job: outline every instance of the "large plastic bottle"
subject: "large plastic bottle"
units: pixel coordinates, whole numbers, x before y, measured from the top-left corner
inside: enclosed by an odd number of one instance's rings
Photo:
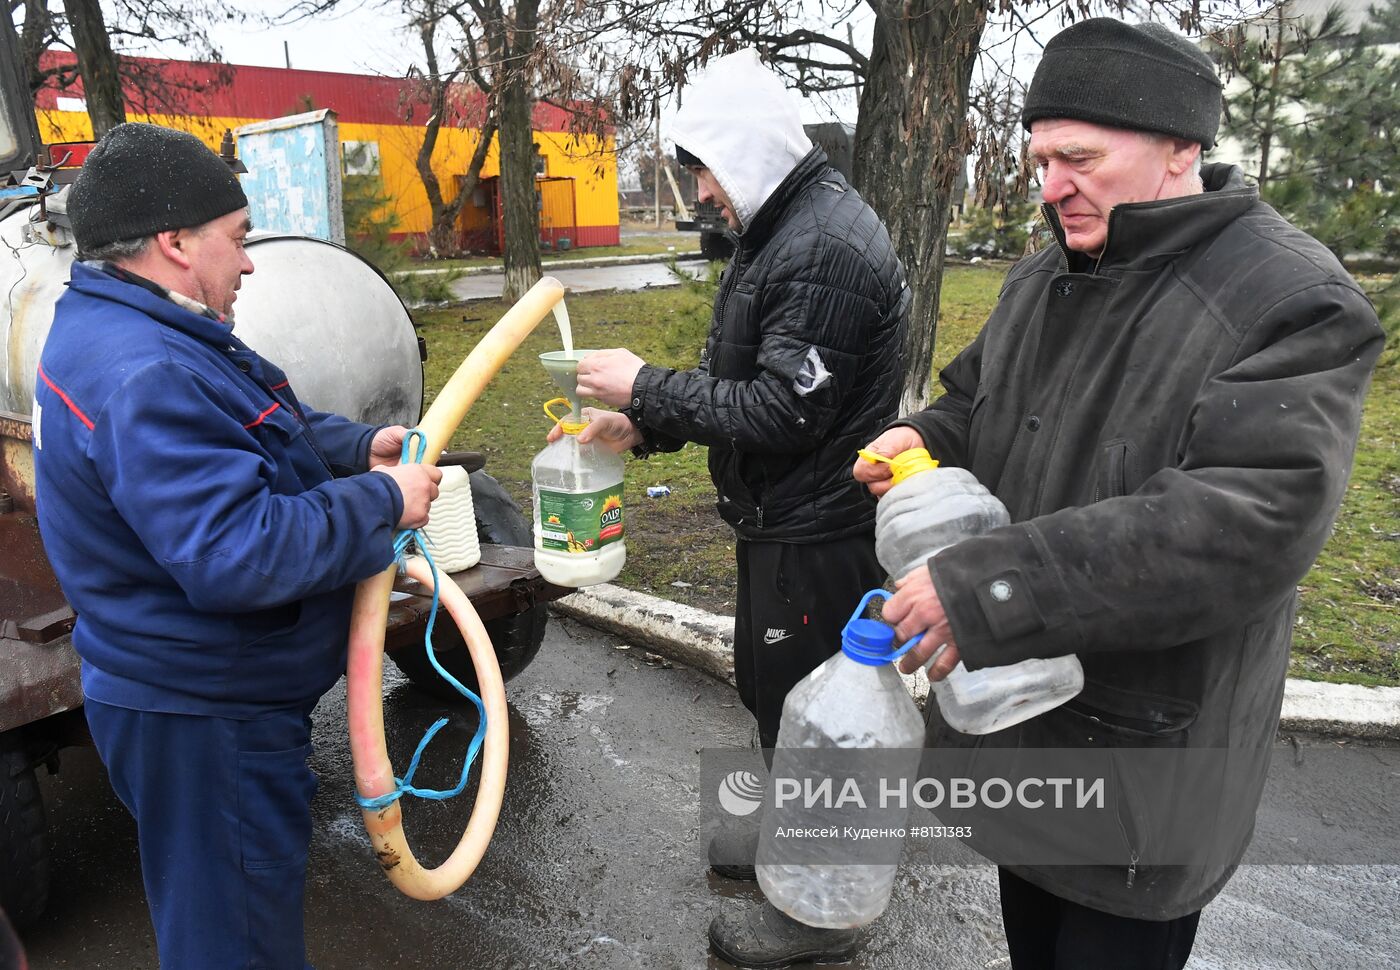
[[[785,699],[772,769],[774,780],[824,774],[827,767],[846,778],[862,774],[866,806],[817,804],[809,808],[799,799],[777,809],[771,800],[765,808],[757,858],[757,878],[766,897],[775,907],[809,926],[849,929],[873,922],[886,908],[894,881],[900,844],[897,840],[862,856],[846,838],[804,840],[799,851],[776,836],[778,827],[812,830],[856,828],[903,829],[909,809],[907,800],[877,803],[878,785],[910,784],[917,775],[924,735],[924,721],[892,663],[918,639],[893,652],[894,630],[878,620],[860,618],[871,598],[891,595],[882,589],[866,594],[842,633],[842,650],[793,687]],[[887,860],[878,864],[851,863],[873,853]],[[851,749],[881,749],[880,755],[854,754]]]
[[[1010,523],[1005,506],[965,469],[941,468],[924,448],[907,450],[889,461],[862,451],[864,457],[891,462],[894,485],[878,502],[876,525],[876,554],[889,576],[896,579],[925,564],[942,549],[964,539]],[[931,687],[945,721],[959,732],[980,735],[1002,730],[1052,709],[1076,696],[1083,688],[1083,670],[1076,655],[1034,660],[969,672],[961,661],[946,678]]]
[[[542,576],[553,584],[575,588],[606,582],[618,576],[625,562],[623,494],[624,467],[622,457],[603,446],[578,443],[577,436],[588,423],[556,418],[549,408],[568,401],[561,397],[545,404],[545,412],[560,425],[564,435],[544,448],[532,462],[535,562]]]

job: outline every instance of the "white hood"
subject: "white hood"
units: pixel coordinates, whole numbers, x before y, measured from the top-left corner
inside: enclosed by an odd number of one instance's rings
[[[732,202],[734,214],[746,228],[769,196],[813,146],[802,128],[799,105],[794,94],[786,89],[779,77],[761,64],[755,50],[742,50],[710,62],[682,91],[683,104],[671,128],[671,140],[706,164]]]

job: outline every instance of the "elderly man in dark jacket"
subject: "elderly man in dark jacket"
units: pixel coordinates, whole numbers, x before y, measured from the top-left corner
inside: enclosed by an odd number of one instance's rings
[[[580,437],[647,452],[679,449],[687,440],[707,445],[720,513],[737,533],[736,678],[744,704],[756,715],[762,747],[770,750],[776,741],[783,700],[792,687],[839,648],[839,631],[863,593],[884,580],[873,547],[874,504],[847,471],[857,449],[898,414],[903,345],[910,295],[883,223],[804,134],[795,100],[749,50],[716,60],[689,86],[672,131],[679,160],[697,175],[701,200],[719,202],[735,235],[736,249],[716,296],[712,327],[698,368],[680,372],[649,365],[626,350],[602,351],[579,365],[579,393],[625,409],[621,413],[591,412],[592,424]],[[712,845],[711,859],[722,874],[751,877],[755,837],[746,848],[742,867]]]
[[[1149,753],[1118,751],[1115,804],[1147,806],[1100,840],[1118,853],[1117,865],[1016,865],[991,836],[978,844],[1000,862],[1003,915],[1014,967],[1181,967],[1190,953],[1201,909],[1229,880],[1250,839],[1284,691],[1298,583],[1324,544],[1346,488],[1366,387],[1384,337],[1368,299],[1325,247],[1283,220],[1231,166],[1198,164],[1217,133],[1222,91],[1210,62],[1195,46],[1161,27],[1096,18],[1070,27],[1048,43],[1022,113],[1044,189],[1044,212],[1058,243],[1014,266],[983,332],[941,373],[945,396],[874,440],[885,455],[924,445],[943,462],[969,469],[1008,506],[1014,524],[945,549],[908,576],[884,612],[902,637],[929,632],[905,663],[912,670],[944,642],[950,647],[929,671],[938,680],[961,660],[969,670],[1076,653],[1087,683],[1075,701],[1000,734],[977,740],[953,731],[931,705],[927,744],[939,747],[1173,749],[1227,752],[1188,781],[1136,778]],[[1170,845],[1184,822],[1210,850],[1183,865],[1152,864],[1148,851]],[[888,467],[857,463],[854,474],[883,495]]]

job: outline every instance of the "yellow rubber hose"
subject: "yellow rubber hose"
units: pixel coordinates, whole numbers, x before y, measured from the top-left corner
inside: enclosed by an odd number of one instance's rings
[[[503,684],[489,638],[466,595],[447,577],[437,593],[467,642],[488,719],[482,754],[482,770],[476,802],[460,843],[443,865],[426,870],[409,849],[402,828],[402,812],[397,800],[382,808],[361,810],[379,862],[393,884],[411,898],[438,899],[455,891],[468,879],[484,853],[495,826],[503,796],[508,758],[507,709]],[[352,613],[347,678],[348,723],[357,790],[362,797],[375,798],[397,789],[384,737],[382,683],[384,640],[395,566],[358,584]],[[563,286],[552,277],[544,277],[515,304],[473,349],[440,392],[418,426],[428,440],[424,461],[433,464],[474,402],[517,347],[564,296]],[[431,576],[424,561],[410,557],[407,569],[410,576],[431,587]]]

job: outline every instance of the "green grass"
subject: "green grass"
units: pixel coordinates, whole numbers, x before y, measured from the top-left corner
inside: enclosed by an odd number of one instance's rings
[[[1393,362],[1377,371],[1367,403],[1352,482],[1332,539],[1304,581],[1290,674],[1337,682],[1400,685],[1400,450],[1395,429],[1400,428],[1400,362]],[[705,449],[691,445],[677,453],[627,463],[628,565],[619,583],[720,612],[732,612],[734,597],[733,535],[713,510],[714,492],[706,470]],[[530,464],[550,426],[539,406],[557,393],[536,359],[539,353],[560,347],[557,331],[547,320],[513,357],[470,412],[453,446],[481,450],[488,456],[488,468],[528,510]],[[711,296],[703,283],[674,289],[624,294],[586,294],[568,299],[576,346],[585,348],[628,347],[649,362],[679,368],[694,366],[707,329]],[[992,308],[1008,264],[951,265],[945,276],[939,333],[932,364],[934,374],[973,338]],[[498,302],[476,302],[467,307],[419,314],[430,350],[426,379],[430,388],[440,387],[461,359],[507,308]],[[646,499],[645,488],[654,484],[671,485],[671,497]]]
[[[1290,671],[1294,676],[1364,684],[1400,685],[1400,453],[1395,429],[1400,428],[1400,366],[1390,365],[1377,370],[1364,411],[1362,429],[1350,486],[1332,536],[1317,562],[1301,584],[1301,605],[1296,627]]]
[[[714,492],[706,467],[706,449],[691,444],[679,452],[627,463],[626,491],[628,563],[619,583],[719,611],[732,611],[734,602],[733,536],[714,510]],[[487,468],[527,511],[530,503],[530,463],[544,444],[550,425],[540,406],[560,393],[537,360],[539,354],[562,346],[552,319],[547,319],[512,357],[471,410],[452,442],[455,448],[479,450],[487,456]],[[634,293],[586,294],[568,298],[575,347],[595,349],[626,346],[651,363],[678,368],[695,366],[711,313],[710,295],[703,285]],[[425,379],[430,392],[441,387],[468,351],[508,308],[499,301],[477,301],[465,308],[416,313],[429,348]],[[669,498],[647,499],[645,489],[662,483],[673,487]]]
[[[621,245],[570,249],[560,252],[541,249],[541,260],[546,261],[560,260],[570,261],[603,257],[695,252],[699,252],[699,234],[662,230],[657,232],[623,235]],[[501,258],[494,255],[441,260],[417,259],[405,269],[457,269],[501,266]]]

